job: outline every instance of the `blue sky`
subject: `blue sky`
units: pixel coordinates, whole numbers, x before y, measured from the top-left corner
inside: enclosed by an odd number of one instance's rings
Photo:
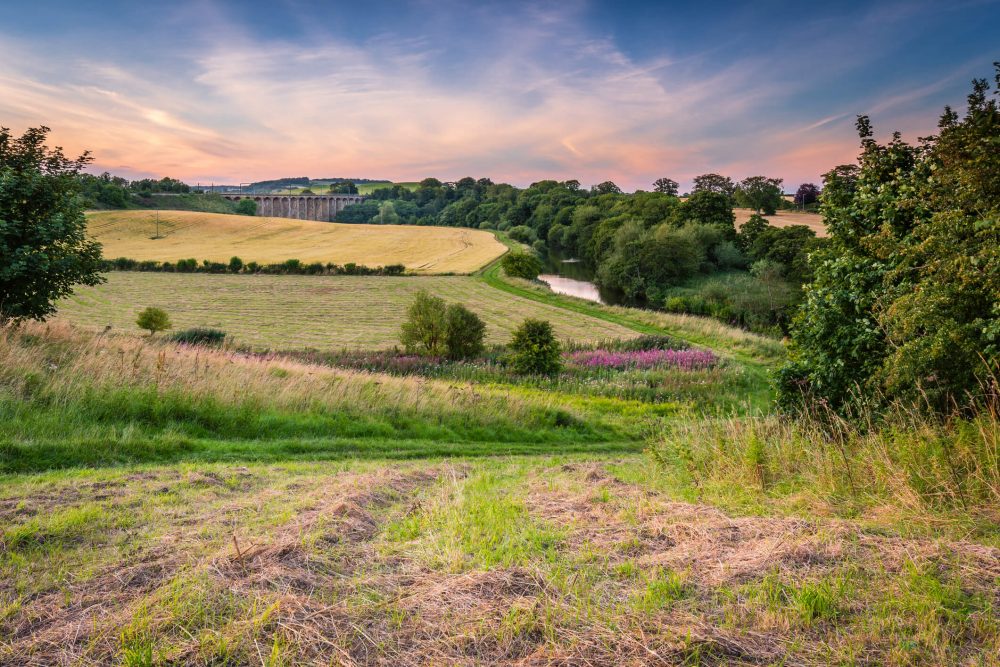
[[[909,139],[932,132],[944,104],[962,108],[972,77],[992,77],[991,61],[1000,59],[1000,0],[957,2],[724,3],[606,2],[461,3],[457,2],[194,2],[154,3],[37,0],[5,3],[0,31],[0,124],[18,131],[41,123],[53,128],[53,139],[71,151],[92,150],[96,168],[130,176],[169,175],[193,182],[236,182],[295,175],[412,179],[485,176],[522,185],[544,178],[576,178],[587,184],[612,179],[627,189],[646,188],[661,175],[688,185],[695,175],[713,170],[738,178],[755,174],[784,177],[788,189],[856,156],[855,114],[869,113],[882,137],[899,128]]]

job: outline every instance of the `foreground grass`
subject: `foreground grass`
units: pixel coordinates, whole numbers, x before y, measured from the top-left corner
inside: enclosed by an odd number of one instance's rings
[[[409,271],[423,274],[472,273],[497,257],[506,249],[489,232],[471,229],[427,226],[340,224],[314,221],[187,211],[107,211],[88,214],[88,234],[102,243],[105,258],[126,257],[138,260],[175,261],[188,258],[226,263],[233,255],[263,264],[299,259],[304,263],[314,262],[376,266],[404,264]],[[161,238],[154,238],[158,229]]]
[[[636,455],[599,460],[560,456],[466,461],[295,463],[275,465],[189,464],[7,477],[0,489],[0,662],[7,664],[113,663],[131,665],[178,664],[807,664],[997,664],[1000,623],[995,601],[1000,551],[945,534],[935,539],[904,538],[887,525],[863,525],[845,520],[743,517],[679,501],[643,480],[651,464]]]
[[[559,337],[587,341],[634,336],[635,331],[620,325],[500,292],[471,277],[405,277],[230,275],[112,272],[103,286],[78,288],[73,296],[59,303],[59,317],[74,323],[102,330],[108,324],[126,331],[138,331],[134,321],[137,312],[148,305],[166,309],[175,327],[212,326],[228,332],[236,342],[262,348],[285,350],[310,347],[329,349],[362,347],[366,349],[390,347],[399,343],[399,328],[417,291],[424,289],[451,302],[461,302],[481,316],[487,324],[487,339],[494,343],[509,343],[510,332],[527,317],[551,320]]]
[[[274,460],[286,458],[400,457],[569,451],[636,451],[655,420],[684,410],[684,405],[646,402],[513,386],[483,386],[465,382],[382,375],[300,363],[286,358],[186,347],[140,337],[88,334],[63,325],[29,325],[0,332],[0,471],[19,472],[69,466],[181,460]]]

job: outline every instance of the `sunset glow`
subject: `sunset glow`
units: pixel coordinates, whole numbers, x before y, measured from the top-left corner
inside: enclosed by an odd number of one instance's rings
[[[449,180],[472,174],[523,185],[542,178],[578,179],[585,185],[611,179],[626,189],[647,188],[656,177],[669,176],[688,188],[692,177],[711,170],[739,178],[756,172],[785,178],[786,186],[819,179],[823,171],[856,155],[855,114],[870,113],[881,136],[897,128],[910,138],[933,131],[932,120],[946,103],[961,108],[970,80],[998,55],[1000,8],[996,2],[976,3],[981,20],[969,21],[968,3],[839,3],[807,9],[800,3],[754,3],[752,9],[734,9],[727,3],[701,3],[697,9],[671,7],[668,3],[604,3],[435,3],[391,4],[181,2],[168,5],[125,2],[79,3],[45,1],[26,4],[0,24],[0,123],[17,131],[42,124],[52,127],[52,140],[73,152],[91,150],[94,169],[132,177],[168,175],[192,183],[235,183],[286,176],[383,178],[405,182],[431,176]]]

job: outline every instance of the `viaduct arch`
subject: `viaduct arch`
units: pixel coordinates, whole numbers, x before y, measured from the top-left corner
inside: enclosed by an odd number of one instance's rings
[[[363,201],[363,195],[332,194],[330,195],[222,195],[226,200],[237,201],[244,199],[251,199],[257,203],[257,216],[272,217],[280,217],[298,219],[324,221],[333,221],[338,213],[348,206]]]

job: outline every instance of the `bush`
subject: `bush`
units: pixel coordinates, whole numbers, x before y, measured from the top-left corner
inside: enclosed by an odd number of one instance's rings
[[[444,344],[447,356],[451,359],[467,359],[479,355],[484,350],[485,324],[478,316],[463,305],[455,303],[448,306],[445,313],[445,339]]]
[[[242,199],[235,205],[235,212],[238,214],[252,216],[256,215],[257,211],[257,203],[251,199]]]
[[[474,313],[461,304],[455,303],[448,305],[440,298],[421,290],[416,296],[408,311],[407,321],[402,325],[400,340],[408,352],[422,354],[428,356],[446,356],[451,360],[466,359],[479,355],[484,349],[485,323]]]
[[[537,240],[537,235],[533,229],[525,225],[519,225],[510,228],[507,232],[511,239],[523,243],[530,244]]]
[[[432,355],[439,355],[444,351],[446,322],[446,305],[443,299],[430,295],[426,290],[420,290],[416,295],[414,301],[408,310],[407,317],[401,328],[400,340],[408,352]]]
[[[223,344],[227,335],[225,332],[217,329],[201,327],[197,327],[176,332],[168,338],[174,342],[192,345],[219,346]]]
[[[530,280],[536,280],[542,268],[541,263],[534,254],[520,251],[513,251],[508,253],[502,258],[501,265],[504,271],[508,276]]]
[[[562,369],[561,347],[554,335],[550,322],[528,318],[514,332],[510,347],[511,352],[510,363],[515,373],[526,374],[554,375]]]
[[[243,261],[237,256],[233,256],[229,261],[228,269],[232,273],[240,273],[244,267]]]
[[[139,313],[137,318],[136,323],[141,329],[148,330],[151,336],[157,332],[171,328],[172,325],[166,312],[160,308],[152,307],[148,307]]]

